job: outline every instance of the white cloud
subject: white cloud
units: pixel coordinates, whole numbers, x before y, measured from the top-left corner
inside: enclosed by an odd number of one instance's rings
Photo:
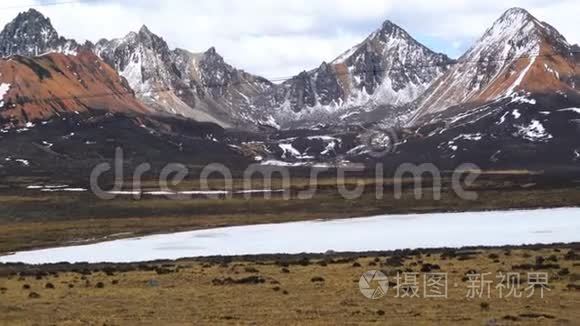
[[[572,43],[580,42],[580,30],[576,27],[577,14],[580,10],[580,2],[576,0],[491,0],[484,1],[448,0],[433,1],[427,0],[304,0],[282,1],[260,0],[245,1],[239,0],[168,0],[164,1],[94,0],[89,3],[39,7],[42,12],[51,18],[60,34],[80,40],[120,37],[144,24],[148,25],[152,31],[164,37],[172,47],[180,47],[195,51],[203,51],[213,45],[231,63],[248,71],[270,77],[293,75],[303,70],[316,67],[323,61],[330,61],[344,51],[362,40],[388,18],[405,28],[415,37],[435,49],[457,56],[485,31],[506,9],[515,6],[524,7],[537,17],[552,24]],[[22,9],[1,9],[0,24],[6,24]],[[17,6],[23,7],[40,1],[3,0],[0,8]]]

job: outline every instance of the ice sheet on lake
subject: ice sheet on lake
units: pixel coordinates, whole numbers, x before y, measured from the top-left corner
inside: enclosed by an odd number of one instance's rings
[[[491,246],[580,241],[580,207],[523,211],[476,212],[458,213],[439,213],[415,215],[386,215],[366,218],[300,222],[220,228],[119,240],[87,245],[21,252],[12,255],[0,257],[0,262],[23,262],[32,264],[66,262],[133,262],[201,256],[282,253],[322,253],[328,251],[358,251],[389,250],[409,248],[427,248],[487,245]]]

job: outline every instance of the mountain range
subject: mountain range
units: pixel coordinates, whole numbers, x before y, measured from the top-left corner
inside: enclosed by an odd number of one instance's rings
[[[244,115],[236,108],[248,106],[248,98],[256,96],[272,86],[271,82],[261,77],[255,76],[234,68],[225,62],[213,47],[202,53],[194,53],[181,49],[171,50],[163,39],[153,33],[144,25],[137,33],[133,32],[120,39],[108,40],[100,40],[95,47],[95,53],[118,71],[121,76],[125,77],[140,99],[148,106],[159,112],[178,115],[202,121],[211,121],[226,127],[235,126],[244,120]]]
[[[352,122],[354,119],[373,111],[387,111],[378,114],[378,118],[386,118],[385,113],[402,112],[395,108],[410,103],[416,99],[436,80],[448,70],[453,61],[444,54],[434,52],[415,40],[404,30],[390,21],[385,21],[382,26],[362,42],[347,51],[329,63],[323,62],[318,68],[303,72],[283,83],[271,88],[252,102],[261,109],[261,116],[271,115],[273,121],[282,126],[302,127],[308,124],[330,121],[336,123]],[[395,116],[394,120],[401,120],[401,116]],[[372,119],[378,119],[376,114]]]
[[[231,66],[213,47],[202,53],[195,53],[182,49],[170,49],[166,42],[145,26],[120,38],[82,44],[59,35],[48,18],[33,9],[20,14],[0,32],[0,120],[4,139],[13,132],[51,123],[58,119],[70,119],[81,126],[91,120],[91,140],[101,128],[93,121],[106,121],[122,116],[133,123],[123,124],[155,136],[156,142],[176,142],[177,153],[193,137],[200,140],[198,155],[206,155],[201,148],[219,146],[222,156],[291,165],[307,165],[322,161],[332,163],[373,161],[372,148],[377,143],[396,142],[397,150],[382,159],[389,161],[429,161],[447,165],[470,160],[485,165],[527,164],[529,159],[546,160],[537,153],[551,153],[550,159],[573,164],[580,158],[580,146],[578,142],[580,105],[580,55],[578,45],[572,45],[552,26],[535,18],[524,9],[514,8],[505,12],[462,57],[455,60],[429,49],[391,21],[386,21],[362,42],[330,61],[278,84]],[[58,140],[35,140],[52,144]],[[199,127],[203,132],[190,133]]]

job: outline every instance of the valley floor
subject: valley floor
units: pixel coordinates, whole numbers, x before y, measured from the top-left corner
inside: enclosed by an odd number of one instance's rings
[[[64,264],[33,266],[18,264],[0,265],[0,325],[71,324],[117,325],[166,324],[357,324],[430,325],[435,324],[488,325],[513,324],[572,325],[580,319],[580,244],[559,244],[521,247],[401,250],[390,252],[305,254],[198,258],[130,264]],[[339,194],[333,178],[320,180],[316,195],[310,199],[285,200],[278,194],[267,200],[258,195],[248,198],[170,200],[161,196],[146,196],[140,201],[124,195],[108,201],[98,199],[88,192],[43,192],[26,186],[49,182],[32,178],[12,178],[4,181],[0,194],[0,253],[44,247],[52,247],[132,237],[139,235],[226,226],[386,214],[580,206],[580,180],[574,177],[513,172],[509,173],[487,173],[469,188],[478,192],[478,199],[470,201],[461,200],[449,187],[450,179],[443,180],[441,200],[434,200],[431,194],[415,200],[413,187],[406,183],[400,200],[394,198],[391,179],[383,180],[384,198],[376,199],[376,179],[347,179],[348,186],[365,184],[363,195],[355,200],[346,200]],[[372,270],[379,271],[388,277],[387,295],[376,300],[366,298],[359,289],[363,273]],[[429,274],[446,274],[447,293],[445,298],[427,298],[424,283]],[[505,297],[506,291],[498,277],[507,273],[522,279],[518,289],[524,297]],[[307,188],[306,180],[298,179],[292,182],[289,191],[294,194]],[[548,276],[547,287],[534,285],[530,275]],[[403,275],[417,275],[415,286],[400,283]],[[180,185],[180,189],[198,189],[199,185],[192,181]],[[400,297],[400,292],[416,289],[418,297]],[[87,187],[72,180],[57,180],[73,187]],[[477,283],[477,274],[493,283]],[[143,185],[149,189],[155,189],[155,181]],[[278,189],[281,185],[275,181],[271,188]],[[540,288],[544,288],[544,298],[540,297]],[[369,284],[377,289],[376,279]],[[531,289],[537,291],[528,298]]]
[[[10,325],[61,324],[123,325],[160,324],[168,325],[205,324],[251,324],[268,325],[291,324],[367,324],[414,325],[574,325],[580,318],[580,246],[576,244],[521,247],[415,250],[353,254],[298,255],[294,256],[279,255],[246,257],[220,257],[169,262],[111,265],[75,265],[65,264],[37,267],[20,265],[0,266],[0,324]],[[375,300],[367,299],[359,289],[361,275],[370,270],[380,271],[389,279],[386,295]],[[434,288],[423,286],[424,279],[437,274],[446,276],[447,296],[427,297]],[[499,276],[513,273],[522,279],[515,288],[523,297],[508,296]],[[418,273],[416,286],[396,279],[400,276]],[[532,277],[538,273],[548,276],[546,286],[534,285]],[[481,275],[490,284],[489,290],[475,281],[474,275]],[[411,289],[417,296],[403,297],[405,289]],[[378,288],[378,282],[372,281],[368,287]]]
[[[211,228],[227,226],[370,216],[376,215],[458,211],[473,211],[580,206],[580,180],[572,177],[561,178],[532,174],[497,174],[482,175],[470,189],[477,192],[478,198],[474,200],[462,200],[450,188],[450,180],[444,180],[441,189],[441,200],[433,199],[432,188],[425,184],[423,199],[416,199],[413,186],[406,184],[400,200],[394,198],[392,178],[383,180],[384,197],[376,199],[376,179],[349,179],[344,182],[351,188],[358,183],[365,185],[363,194],[357,199],[348,200],[342,197],[337,190],[335,178],[319,180],[316,195],[309,199],[295,199],[296,193],[309,187],[305,179],[294,179],[289,190],[293,199],[287,200],[275,192],[270,199],[263,198],[263,194],[255,194],[250,198],[235,196],[230,199],[209,199],[202,196],[186,200],[170,200],[162,196],[144,196],[140,201],[128,196],[119,196],[112,200],[101,200],[88,192],[44,192],[33,189],[25,189],[32,184],[38,184],[39,180],[27,178],[16,178],[5,180],[0,191],[0,254],[31,249],[81,244],[152,234]],[[198,189],[199,185],[192,181],[179,185],[184,189]],[[274,180],[271,189],[278,189],[282,186]],[[62,180],[73,187],[88,187]],[[152,182],[144,187],[155,187]]]

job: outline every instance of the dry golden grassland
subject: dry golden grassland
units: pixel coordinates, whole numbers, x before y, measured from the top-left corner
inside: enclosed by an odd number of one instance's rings
[[[203,260],[182,260],[175,262],[122,265],[67,265],[39,268],[16,266],[0,268],[0,325],[194,325],[207,324],[308,325],[377,324],[400,325],[577,325],[580,320],[580,252],[568,246],[544,246],[543,248],[446,250],[438,251],[409,251],[360,255],[284,256]],[[359,290],[359,278],[367,270],[379,270],[389,276],[390,287],[386,296],[376,300],[367,299]],[[523,298],[500,298],[495,276],[500,272],[517,272],[521,277],[520,290],[525,293]],[[424,298],[423,276],[434,272],[447,274],[448,298]],[[396,274],[405,272],[419,272],[419,298],[396,298]],[[486,279],[492,280],[490,298],[484,290],[481,298],[466,298],[470,290],[468,273],[492,273]],[[542,299],[538,287],[531,298],[526,298],[528,272],[548,273],[548,286]]]

